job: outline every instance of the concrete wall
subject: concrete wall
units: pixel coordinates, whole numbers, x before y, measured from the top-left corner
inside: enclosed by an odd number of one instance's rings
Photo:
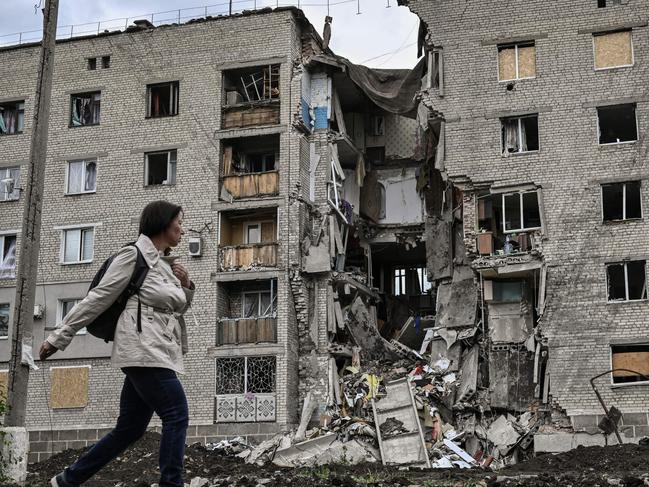
[[[595,0],[502,2],[494,1],[469,3],[440,0],[409,0],[406,4],[428,24],[428,42],[443,49],[445,96],[434,90],[424,93],[427,105],[443,113],[446,120],[446,167],[450,178],[468,177],[470,182],[508,184],[533,183],[542,186],[547,230],[543,247],[548,268],[548,307],[541,323],[550,348],[551,397],[572,416],[599,414],[600,408],[587,379],[610,368],[610,344],[618,340],[646,342],[649,301],[607,304],[605,263],[649,255],[648,219],[611,224],[602,224],[600,183],[612,180],[643,180],[642,198],[644,208],[648,208],[647,132],[649,125],[649,105],[645,90],[649,79],[649,4],[638,0],[599,9]],[[639,138],[636,143],[598,146],[596,105],[615,102],[636,102]],[[609,30],[633,26],[635,63],[633,67],[594,71],[592,32]],[[502,157],[500,117],[519,113],[539,113],[540,151],[508,157]],[[497,43],[536,39],[537,77],[511,83],[498,82]],[[646,412],[649,395],[649,385],[613,388],[605,377],[599,381],[605,401],[627,413]]]
[[[268,205],[267,199],[226,203],[218,200],[221,138],[280,133],[280,193],[270,205],[279,207],[278,222],[280,231],[279,266],[271,277],[278,277],[278,343],[271,352],[277,356],[277,422],[263,427],[274,431],[296,421],[296,405],[287,399],[297,391],[297,329],[291,304],[286,270],[299,252],[300,227],[288,225],[301,210],[288,204],[288,195],[308,170],[308,158],[303,164],[299,150],[301,135],[289,128],[300,99],[299,78],[293,78],[293,61],[300,61],[301,49],[299,36],[302,28],[293,12],[285,10],[264,14],[220,19],[200,23],[58,43],[56,50],[43,220],[37,303],[46,303],[47,317],[35,323],[36,346],[48,334],[43,325],[54,323],[57,299],[75,294],[81,296],[102,261],[124,244],[137,238],[138,214],[148,201],[164,198],[184,206],[186,229],[199,230],[212,223],[203,234],[203,257],[189,258],[185,241],[176,251],[197,286],[189,327],[189,354],[185,357],[186,375],[182,378],[189,400],[192,424],[208,424],[214,421],[215,356],[268,353],[252,347],[214,351],[215,322],[225,308],[217,292],[217,281],[261,278],[263,273],[253,271],[239,275],[217,273],[217,237],[220,211]],[[107,427],[116,419],[122,372],[111,369],[106,358],[108,347],[102,342],[89,336],[79,336],[64,354],[58,354],[32,377],[27,423],[31,429],[53,428]],[[246,63],[264,65],[270,61],[280,64],[281,123],[276,127],[221,131],[222,71]],[[26,121],[24,134],[0,137],[1,167],[21,164],[23,185],[26,179],[38,55],[38,46],[0,50],[0,100],[25,98]],[[88,407],[76,410],[48,411],[48,366],[91,364]],[[96,231],[93,263],[63,266],[59,264],[60,232],[55,226],[101,223]],[[143,187],[143,164],[145,151],[177,148],[177,183],[172,186]],[[145,119],[146,83],[179,81],[179,114],[171,118]],[[98,168],[96,193],[77,196],[64,196],[66,160],[96,157]],[[102,90],[101,125],[69,128],[70,93]],[[24,195],[16,202],[0,202],[0,231],[20,228]],[[88,71],[86,57],[111,55],[111,67]],[[0,301],[12,302],[15,280],[1,280]],[[238,433],[229,425],[215,425],[213,435]],[[8,359],[8,341],[0,341],[0,361]]]

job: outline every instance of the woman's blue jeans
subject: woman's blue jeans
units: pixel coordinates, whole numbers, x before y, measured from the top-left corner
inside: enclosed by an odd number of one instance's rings
[[[89,479],[105,465],[115,458],[145,433],[154,412],[162,419],[162,435],[159,454],[160,478],[159,487],[183,487],[183,462],[188,421],[188,406],[183,388],[174,371],[163,368],[129,367],[122,369],[126,376],[120,397],[120,414],[115,428],[105,436],[73,464],[64,471],[64,482],[73,486],[80,485]]]

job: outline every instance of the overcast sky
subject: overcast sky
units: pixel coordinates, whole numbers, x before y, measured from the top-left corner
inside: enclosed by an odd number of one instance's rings
[[[413,67],[416,62],[416,42],[418,30],[418,18],[405,7],[398,7],[395,0],[330,0],[330,14],[333,18],[331,49],[354,62],[376,67],[399,68]],[[69,25],[74,24],[77,32],[96,30],[97,22],[118,19],[111,23],[102,24],[102,28],[123,28],[126,17],[141,18],[146,14],[175,10],[174,12],[154,16],[155,23],[177,16],[177,8],[186,9],[181,16],[198,17],[204,12],[204,8],[188,9],[210,4],[209,14],[224,13],[228,10],[227,0],[115,0],[59,0],[59,35],[70,31]],[[38,35],[42,25],[42,14],[35,14],[34,5],[40,0],[0,0],[0,45],[13,41],[14,37],[4,35],[17,32],[36,31],[22,37],[28,39]],[[327,13],[326,0],[301,0],[302,7],[311,22],[320,33]],[[254,0],[233,0],[234,10],[252,7]],[[277,0],[256,0],[257,6],[276,5]],[[279,5],[296,4],[298,0],[280,0]],[[362,14],[357,15],[358,1]],[[85,23],[95,23],[90,25],[75,26]]]

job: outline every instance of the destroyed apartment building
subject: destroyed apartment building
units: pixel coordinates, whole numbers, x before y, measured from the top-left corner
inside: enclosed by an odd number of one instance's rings
[[[100,262],[137,234],[139,210],[152,199],[168,199],[184,206],[187,236],[176,251],[198,287],[186,322],[190,328],[184,383],[190,407],[189,442],[211,443],[239,436],[258,447],[244,451],[248,462],[293,466],[338,461],[378,461],[440,468],[508,465],[535,453],[606,441],[617,430],[628,442],[649,433],[644,379],[628,372],[613,372],[596,382],[605,403],[624,416],[601,421],[605,413],[588,380],[612,368],[649,373],[646,319],[645,265],[642,127],[647,123],[641,82],[647,80],[644,53],[632,47],[647,42],[646,7],[582,2],[558,22],[547,4],[513,7],[516,16],[487,4],[456,5],[445,1],[402,0],[420,19],[420,62],[411,70],[368,69],[336,55],[327,47],[333,25],[328,17],[323,40],[298,8],[267,9],[155,27],[144,19],[122,31],[58,41],[52,100],[39,275],[35,313],[35,343],[47,335],[84,294]],[[112,424],[117,413],[121,376],[109,366],[110,346],[81,331],[71,345],[31,374],[29,397],[30,462],[42,460],[60,449],[90,445]],[[38,56],[38,44],[0,48],[0,74],[11,82],[0,87],[0,324],[0,362],[8,363],[15,281]]]

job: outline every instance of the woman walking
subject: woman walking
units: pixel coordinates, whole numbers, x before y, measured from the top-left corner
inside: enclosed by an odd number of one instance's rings
[[[41,361],[67,347],[79,330],[92,322],[111,305],[126,289],[134,272],[139,250],[149,268],[139,292],[140,310],[138,314],[138,295],[133,295],[129,300],[116,325],[111,360],[113,366],[121,369],[125,377],[120,399],[120,410],[116,426],[77,461],[51,480],[52,487],[79,487],[144,434],[154,412],[162,419],[162,435],[159,454],[160,476],[160,487],[183,487],[183,461],[188,420],[188,408],[184,390],[175,373],[183,373],[182,355],[187,351],[187,339],[183,314],[191,302],[195,288],[186,270],[167,256],[171,249],[179,244],[184,233],[182,226],[183,211],[181,207],[165,201],[155,201],[145,207],[140,218],[139,238],[134,246],[126,246],[120,249],[97,286],[67,314],[60,327],[43,342],[40,351]]]

